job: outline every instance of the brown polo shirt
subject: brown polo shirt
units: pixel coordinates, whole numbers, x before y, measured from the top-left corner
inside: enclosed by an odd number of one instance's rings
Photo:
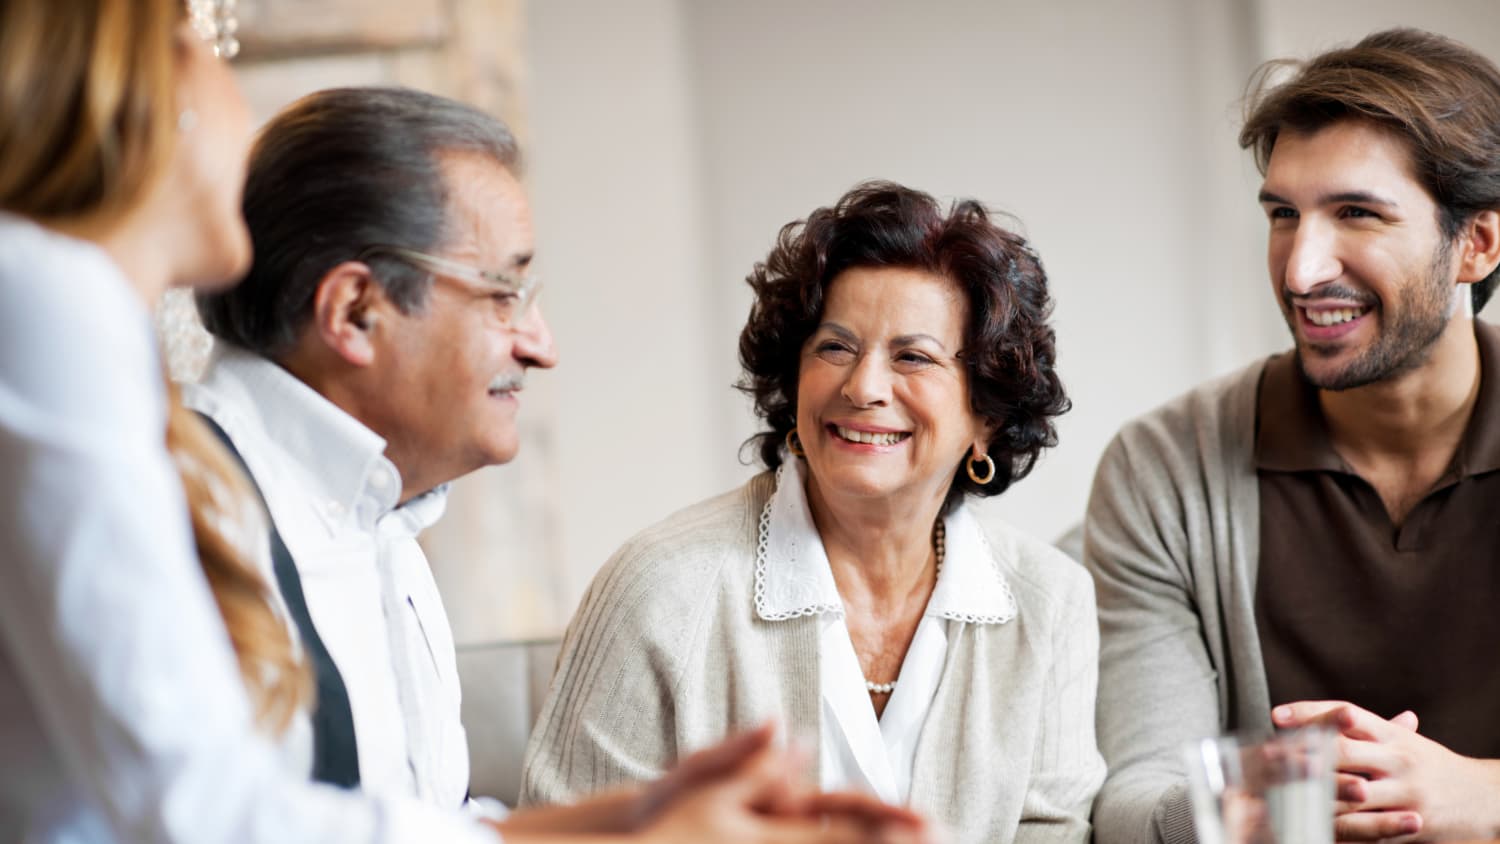
[[[1272,704],[1311,699],[1348,700],[1387,718],[1409,708],[1420,716],[1420,732],[1463,754],[1500,759],[1500,328],[1476,321],[1482,376],[1477,404],[1451,465],[1399,527],[1393,524],[1377,492],[1335,453],[1315,389],[1304,380],[1290,351],[1271,359],[1263,375],[1258,399],[1255,459],[1259,480],[1261,550],[1256,588],[1256,615]]]

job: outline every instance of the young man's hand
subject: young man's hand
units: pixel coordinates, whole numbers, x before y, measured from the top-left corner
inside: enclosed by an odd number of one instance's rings
[[[1416,714],[1406,712],[1388,720],[1344,701],[1304,701],[1276,707],[1271,716],[1277,727],[1288,728],[1322,725],[1339,733],[1338,746],[1335,836],[1339,841],[1407,841],[1449,839],[1489,839],[1500,837],[1500,761],[1464,757],[1419,734]]]

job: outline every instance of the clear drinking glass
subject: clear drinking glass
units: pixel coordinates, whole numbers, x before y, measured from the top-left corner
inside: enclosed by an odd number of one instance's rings
[[[1336,734],[1321,728],[1304,728],[1257,740],[1231,736],[1194,741],[1184,748],[1199,844],[1332,844],[1335,789]]]

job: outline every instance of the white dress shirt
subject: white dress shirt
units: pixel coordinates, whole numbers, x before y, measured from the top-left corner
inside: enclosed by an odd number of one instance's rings
[[[466,737],[460,718],[460,689],[453,638],[436,585],[415,537],[443,514],[447,488],[443,486],[397,507],[402,485],[397,469],[384,455],[386,441],[291,374],[267,359],[219,342],[199,383],[184,386],[184,403],[212,417],[230,436],[249,468],[301,576],[309,613],[347,687],[358,749],[362,789],[372,794],[413,796],[448,809],[464,805],[469,777]]]
[[[58,235],[19,218],[0,213],[0,570],[0,829],[7,840],[38,842],[174,842],[254,844],[258,842],[490,841],[497,837],[464,817],[414,801],[382,800],[309,783],[255,728],[232,648],[196,556],[181,485],[163,440],[167,413],[161,364],[148,314],[140,298],[106,254],[91,244]]]
[[[972,515],[961,505],[945,518],[945,556],[943,568],[903,661],[895,687],[881,717],[877,719],[846,624],[844,606],[806,500],[804,461],[787,458],[778,472],[776,489],[762,515],[756,574],[756,611],[763,620],[776,621],[810,615],[819,615],[820,713],[819,757],[820,783],[823,788],[864,790],[897,805],[909,800],[915,751],[942,676],[951,623],[1002,624],[1014,618],[1017,606]]]

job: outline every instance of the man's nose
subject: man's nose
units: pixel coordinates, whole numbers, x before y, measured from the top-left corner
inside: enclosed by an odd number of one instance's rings
[[[1332,227],[1315,220],[1304,218],[1290,235],[1291,244],[1285,259],[1284,282],[1286,289],[1293,294],[1305,295],[1320,285],[1337,279],[1343,274],[1342,263],[1338,256],[1338,237]]]
[[[542,368],[551,368],[556,365],[558,358],[550,328],[543,317],[539,303],[534,302],[512,327],[514,338],[513,356],[527,366]]]

